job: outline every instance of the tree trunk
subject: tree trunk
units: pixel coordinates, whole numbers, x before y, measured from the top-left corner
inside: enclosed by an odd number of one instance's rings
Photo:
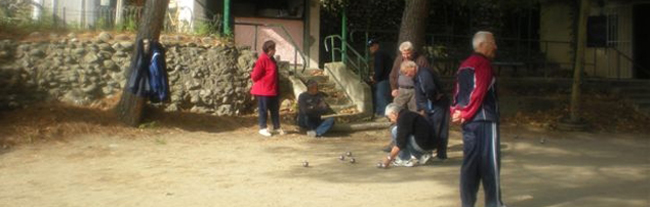
[[[589,10],[589,0],[581,0],[579,19],[577,27],[578,32],[577,34],[576,51],[574,63],[574,73],[572,91],[570,110],[570,122],[577,123],[580,119],[579,115],[580,109],[581,82],[581,80],[584,63],[584,56],[586,40],[587,19]]]
[[[428,9],[430,0],[405,0],[405,8],[403,12],[399,35],[398,40],[398,45],[405,41],[411,41],[413,44],[415,50],[421,52],[425,42],[425,35],[428,16]]]
[[[136,44],[140,39],[158,40],[163,26],[166,10],[170,0],[147,0],[144,9],[144,14],[140,23],[136,40]],[[143,109],[146,103],[146,98],[137,96],[128,91],[127,83],[125,84],[120,101],[116,107],[116,111],[118,114],[118,118],[123,122],[131,126],[136,126],[140,124],[143,113]],[[132,65],[135,65],[136,57],[137,47],[134,47],[134,51],[132,57]],[[126,74],[131,75],[133,68],[128,68]],[[127,77],[126,82],[130,79]]]

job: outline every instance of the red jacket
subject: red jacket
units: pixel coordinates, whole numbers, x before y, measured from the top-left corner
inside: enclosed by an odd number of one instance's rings
[[[496,78],[494,75],[490,60],[483,55],[474,53],[460,65],[456,78],[457,78],[454,96],[454,100],[451,109],[452,114],[456,111],[461,111],[461,117],[467,121],[487,121],[498,122],[499,118],[498,101],[496,90]]]
[[[261,54],[256,63],[251,74],[251,78],[253,82],[253,85],[251,89],[251,94],[255,95],[266,96],[278,96],[278,71],[277,64],[274,59],[270,57],[265,53],[261,53]]]

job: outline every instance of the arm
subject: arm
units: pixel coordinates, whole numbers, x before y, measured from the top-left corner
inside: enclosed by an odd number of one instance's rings
[[[395,159],[399,153],[400,152],[400,148],[394,145],[389,154],[386,158],[384,158],[383,162],[386,168],[387,167],[390,165],[391,161]]]
[[[374,63],[374,74],[373,79],[374,81],[378,81],[382,75],[385,62],[384,58],[380,54],[378,51],[376,54],[375,52]]]
[[[392,90],[396,90],[398,88],[397,81],[398,78],[400,65],[402,60],[401,56],[397,56],[399,57],[396,57],[391,71],[389,75],[389,80],[391,87]]]
[[[255,63],[253,70],[251,74],[251,78],[253,82],[257,82],[258,81],[264,77],[266,68],[265,61],[264,61],[260,59]]]
[[[415,82],[416,83],[415,87],[416,95],[416,100],[418,111],[431,111],[431,106],[428,104],[436,100],[437,90],[438,90],[434,81],[435,81],[432,75],[429,71],[420,71]],[[426,68],[421,68],[421,70],[429,70]]]

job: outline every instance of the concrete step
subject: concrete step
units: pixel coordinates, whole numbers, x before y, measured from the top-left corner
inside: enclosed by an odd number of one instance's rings
[[[348,104],[344,104],[330,105],[329,106],[332,110],[338,113],[339,112],[343,110],[354,108],[356,109],[356,105],[351,103],[346,103]]]
[[[338,105],[346,105],[351,103],[351,101],[345,97],[340,97],[336,98],[328,97],[329,98],[325,98],[325,102],[329,105],[331,106]]]

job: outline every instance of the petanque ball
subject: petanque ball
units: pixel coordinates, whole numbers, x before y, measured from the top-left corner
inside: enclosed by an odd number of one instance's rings
[[[339,155],[339,160],[343,161],[344,159],[345,161],[345,156],[341,155],[340,157]]]
[[[303,167],[309,167],[309,165],[308,161],[303,161]]]
[[[353,158],[351,158],[349,162],[351,163],[355,163],[357,161]]]
[[[352,153],[353,152],[350,151],[346,152],[346,156],[350,157],[351,155],[352,157]]]

